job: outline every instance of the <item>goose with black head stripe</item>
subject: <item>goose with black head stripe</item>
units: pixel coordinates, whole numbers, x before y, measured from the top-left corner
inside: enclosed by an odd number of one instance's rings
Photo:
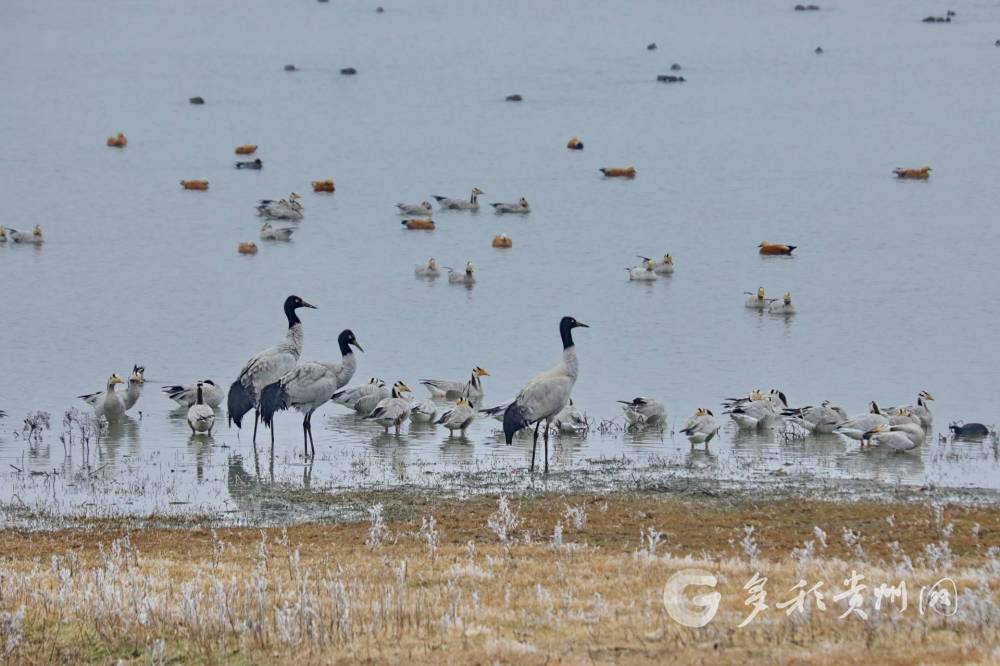
[[[169,385],[162,388],[162,392],[181,407],[189,407],[196,404],[198,384],[202,385],[203,403],[214,409],[221,405],[225,396],[224,391],[212,379],[203,379],[199,381],[184,385]]]
[[[427,388],[432,398],[446,400],[455,400],[460,397],[467,397],[475,404],[480,404],[483,393],[480,377],[489,376],[488,371],[476,365],[472,370],[469,381],[451,380],[438,380],[430,379],[420,380],[421,384]]]
[[[302,351],[303,341],[302,323],[295,311],[301,308],[316,308],[296,295],[290,295],[285,300],[283,308],[289,328],[283,341],[256,354],[243,367],[238,377],[229,388],[227,404],[230,426],[234,421],[240,429],[243,416],[251,409],[255,409],[253,442],[255,443],[257,427],[259,418],[260,394],[264,387],[276,381],[295,368]]]
[[[333,397],[336,392],[350,382],[356,370],[356,360],[351,346],[363,351],[352,330],[346,329],[338,335],[338,344],[342,358],[340,362],[307,362],[299,365],[279,379],[262,390],[260,401],[261,421],[271,430],[272,444],[274,436],[273,418],[276,411],[294,408],[304,415],[302,425],[305,455],[315,455],[314,441],[311,426],[311,419],[314,412]]]
[[[506,443],[510,445],[516,432],[535,424],[532,451],[532,458],[530,470],[534,470],[535,451],[537,447],[538,431],[542,421],[547,421],[544,436],[545,451],[544,470],[548,474],[548,430],[554,419],[570,401],[572,391],[578,376],[578,359],[572,335],[573,329],[580,327],[589,327],[570,316],[565,316],[560,320],[559,331],[563,346],[562,360],[553,368],[536,376],[526,384],[504,413],[503,426]]]

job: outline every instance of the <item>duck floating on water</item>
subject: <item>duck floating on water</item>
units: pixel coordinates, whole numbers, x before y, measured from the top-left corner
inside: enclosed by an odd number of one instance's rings
[[[949,425],[949,428],[957,439],[982,439],[987,437],[990,433],[989,427],[981,423],[971,423],[965,424],[961,422],[956,422]]]
[[[327,180],[312,181],[311,184],[314,192],[327,192],[331,193],[335,191],[335,185],[333,179],[325,179]]]
[[[241,242],[238,246],[238,250],[239,254],[243,254],[252,255],[257,253],[258,249],[257,245],[253,242]]]
[[[756,292],[744,292],[748,297],[745,302],[745,307],[759,310],[763,310],[767,307],[768,301],[765,297],[765,288],[760,286]]]
[[[607,177],[630,178],[634,178],[637,172],[635,168],[631,166],[627,167],[611,167],[601,168],[600,170],[603,175]]]
[[[798,246],[778,243],[771,243],[767,241],[762,241],[758,246],[760,255],[790,255]]]
[[[278,228],[272,227],[269,222],[265,222],[262,226],[260,232],[260,236],[261,240],[288,241],[296,230],[295,228],[289,227]]]
[[[458,272],[453,269],[454,268],[446,267],[449,274],[449,283],[454,284],[459,284],[470,285],[474,284],[476,280],[474,274],[474,267],[472,262],[468,260],[464,272]]]
[[[431,219],[427,218],[425,219],[406,219],[401,221],[401,223],[406,229],[413,230],[435,230],[435,222]]]
[[[478,196],[485,193],[477,187],[473,187],[469,200],[452,198],[435,195],[433,196],[442,210],[465,210],[476,211],[479,209]]]
[[[517,202],[511,203],[493,203],[489,204],[495,209],[496,214],[526,214],[530,212],[530,208],[527,200],[523,196]]]
[[[508,249],[512,247],[512,239],[508,236],[504,234],[501,234],[494,236],[491,242],[491,246],[495,248]]]
[[[505,99],[505,101],[512,102],[519,102],[523,101],[522,95],[518,94],[508,95]]]
[[[357,69],[353,67],[348,67],[340,69],[340,74],[350,76],[357,74]]]
[[[108,137],[106,144],[109,147],[123,148],[126,147],[128,142],[127,139],[123,133],[119,132],[116,136]]]
[[[189,98],[189,103],[193,105],[204,105],[205,101],[203,97],[199,96]]]
[[[181,180],[180,183],[185,190],[192,190],[203,191],[209,189],[209,183],[207,179],[193,179],[191,180]]]
[[[14,243],[27,244],[33,244],[38,245],[44,242],[42,233],[42,229],[40,225],[36,224],[30,233],[26,232],[21,232],[12,228],[7,228],[6,232]]]
[[[577,137],[573,136],[567,144],[567,148],[571,150],[583,150],[584,146],[583,142]]]
[[[262,169],[262,160],[259,158],[257,158],[252,161],[238,161],[234,163],[235,168],[239,169],[243,169],[258,170]]]
[[[642,266],[630,267],[626,267],[629,281],[653,281],[658,279],[658,276],[654,269],[653,261],[645,259]]]
[[[425,264],[417,265],[414,270],[415,275],[418,277],[435,278],[439,276],[440,272],[436,260],[432,257]]]
[[[672,75],[662,74],[657,76],[657,82],[670,83],[686,82],[686,79],[682,76],[676,75]]]
[[[900,179],[918,179],[925,180],[929,179],[931,167],[927,166],[921,166],[923,167],[909,168],[904,168],[902,167],[894,169],[893,173]]]
[[[245,144],[240,146],[236,147],[235,154],[240,155],[250,155],[254,154],[257,150],[258,146],[254,144]]]
[[[646,262],[651,263],[653,267],[653,271],[659,275],[669,275],[674,273],[674,263],[671,254],[668,253],[663,255],[662,260],[655,260],[639,255],[636,256]]]
[[[426,215],[428,216],[432,214],[433,210],[432,204],[426,201],[421,202],[416,204],[398,203],[396,205],[400,212],[400,214],[418,216]]]
[[[768,313],[780,315],[790,315],[796,312],[794,304],[792,302],[790,292],[786,292],[781,300],[774,300],[769,303],[767,309]]]

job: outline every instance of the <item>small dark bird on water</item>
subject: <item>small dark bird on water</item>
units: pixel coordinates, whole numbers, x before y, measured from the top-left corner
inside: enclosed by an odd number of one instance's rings
[[[205,99],[199,96],[189,98],[189,103],[193,105],[201,105],[205,104]]]
[[[519,102],[523,101],[523,97],[519,94],[513,94],[506,97],[505,101],[515,102]]]
[[[345,75],[353,75],[357,74],[357,72],[356,68],[352,67],[346,67],[348,68],[343,68],[340,70],[340,74]]]
[[[647,47],[646,47],[648,51],[652,51],[657,49],[657,46],[655,42],[648,44]]]
[[[953,423],[948,426],[956,438],[975,439],[981,439],[987,437],[990,431],[988,427],[980,423],[969,423],[967,424]]]
[[[290,72],[297,71],[297,67],[293,64],[288,64],[284,66],[284,71]]]
[[[258,158],[252,161],[239,161],[234,164],[235,168],[240,169],[245,169],[258,170],[262,169],[262,160]]]
[[[821,46],[817,46],[815,50],[814,49],[814,53],[819,54],[823,54],[824,52],[823,48]]]
[[[686,80],[683,76],[667,75],[657,75],[657,81],[660,82],[668,83],[685,82]]]

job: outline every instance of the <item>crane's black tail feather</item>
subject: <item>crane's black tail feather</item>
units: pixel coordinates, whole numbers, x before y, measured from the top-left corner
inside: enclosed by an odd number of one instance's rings
[[[268,428],[272,427],[273,417],[276,412],[288,408],[288,396],[287,389],[281,385],[281,381],[270,384],[262,390],[260,402],[260,408],[261,420]]]
[[[503,426],[506,443],[511,445],[513,437],[516,432],[529,426],[530,422],[527,417],[524,408],[515,401],[504,411]]]
[[[255,402],[253,392],[242,384],[238,379],[231,386],[229,390],[227,399],[228,419],[230,426],[235,422],[237,428],[240,428],[243,416],[249,411],[255,407]]]

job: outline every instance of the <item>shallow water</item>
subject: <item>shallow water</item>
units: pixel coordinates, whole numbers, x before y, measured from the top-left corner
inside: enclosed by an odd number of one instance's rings
[[[321,308],[305,312],[306,359],[335,358],[337,332],[350,326],[365,348],[357,374],[416,383],[423,377],[463,378],[474,364],[488,369],[486,402],[507,400],[529,377],[558,360],[557,317],[571,313],[592,326],[576,335],[582,368],[574,399],[596,421],[616,416],[615,400],[646,394],[666,400],[673,428],[695,409],[756,387],[781,387],[794,405],[832,399],[855,414],[872,398],[886,405],[910,403],[921,388],[933,392],[936,431],[954,419],[994,423],[997,305],[995,156],[1000,7],[964,5],[952,25],[924,25],[919,19],[935,10],[906,3],[836,2],[819,12],[793,13],[791,2],[632,3],[625,9],[600,2],[499,3],[469,7],[453,0],[401,4],[376,15],[373,3],[239,2],[153,4],[11,0],[1,23],[0,189],[7,200],[5,227],[46,229],[44,247],[0,246],[5,330],[0,379],[0,462],[9,472],[0,501],[41,502],[40,482],[9,470],[80,472],[81,455],[65,460],[57,423],[35,449],[15,435],[26,411],[48,410],[56,423],[78,394],[99,390],[109,374],[145,364],[149,382],[132,420],[114,431],[89,463],[121,481],[120,500],[137,511],[174,506],[224,507],[235,501],[230,480],[234,455],[252,468],[249,440],[221,426],[212,444],[189,442],[185,421],[157,391],[160,384],[210,377],[228,386],[245,360],[283,335],[282,298],[295,292]],[[863,454],[836,438],[786,443],[775,434],[740,438],[727,429],[706,468],[715,477],[742,478],[783,469],[829,477],[1000,488],[997,458],[989,444],[935,444],[908,455]],[[339,486],[364,481],[351,461],[385,459],[445,472],[471,465],[523,466],[526,449],[500,445],[491,422],[478,423],[461,445],[439,430],[415,429],[395,439],[329,405],[314,418],[318,453],[314,477]],[[394,202],[463,195],[475,184],[494,202],[528,197],[533,213],[521,218],[441,212],[434,233],[401,231]],[[691,453],[683,437],[592,435],[560,446],[557,467],[605,458],[684,460]],[[294,191],[305,194],[306,217],[291,244],[262,244],[254,258],[236,255],[237,242],[258,239],[254,200]],[[302,477],[298,416],[279,418],[274,477],[289,481]],[[413,265],[433,255],[445,266],[475,262],[479,282],[471,289],[413,279]],[[774,296],[791,289],[800,312],[789,320],[745,311],[742,292],[763,285]],[[649,285],[626,282],[623,266],[668,251],[676,258],[675,276]],[[234,171],[234,145],[259,143],[263,172]],[[793,258],[760,258],[754,247],[763,239],[799,245]],[[892,167],[932,164],[929,182],[897,181]],[[605,180],[597,167],[629,164],[639,169],[633,181]],[[61,511],[80,510],[98,491],[65,491]],[[656,84],[672,62],[682,63],[686,84]],[[330,177],[338,183],[335,195],[308,194],[309,181]],[[183,192],[176,181],[199,176],[211,180],[209,192]],[[104,137],[121,130],[130,138],[126,150],[104,148]],[[490,237],[503,231],[514,238],[513,250],[490,249]],[[585,141],[582,153],[564,149],[573,134]],[[520,105],[502,101],[511,92],[525,96]]]

